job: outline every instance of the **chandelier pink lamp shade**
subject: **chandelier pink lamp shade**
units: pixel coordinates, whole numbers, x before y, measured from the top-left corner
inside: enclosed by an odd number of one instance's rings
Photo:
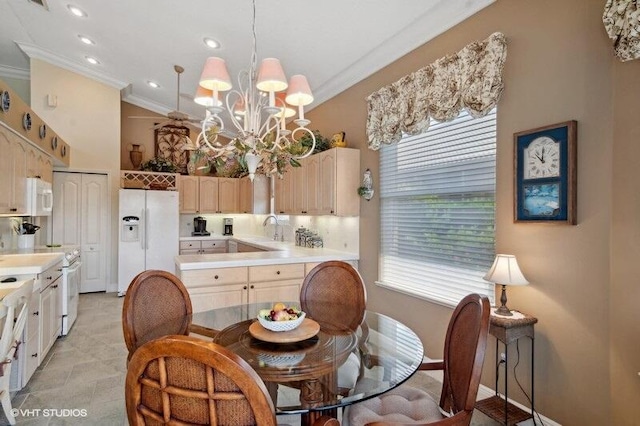
[[[497,254],[493,264],[489,271],[485,275],[483,279],[490,282],[506,285],[525,285],[529,284],[520,269],[515,256],[506,254]]]
[[[208,107],[213,105],[213,91],[205,88],[199,85],[198,86],[194,99],[195,103],[203,106]]]
[[[231,80],[227,69],[225,60],[218,57],[209,57],[206,61],[201,75],[199,84],[204,88],[214,91],[226,91],[232,88]]]
[[[279,92],[285,90],[288,86],[285,74],[279,60],[275,58],[266,58],[262,60],[257,79],[256,86],[258,89],[266,92]]]
[[[292,105],[299,106],[304,106],[312,103],[314,99],[310,87],[306,78],[304,75],[293,75],[290,80],[286,96],[286,102]]]
[[[276,100],[276,107],[280,108],[280,112],[274,115],[277,117],[282,117],[282,113],[284,109],[284,117],[287,118],[293,117],[297,112],[286,103],[286,96],[285,92],[280,92],[275,94]]]

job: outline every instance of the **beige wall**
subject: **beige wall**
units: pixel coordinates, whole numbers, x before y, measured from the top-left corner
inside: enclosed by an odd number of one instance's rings
[[[117,216],[120,161],[120,91],[116,89],[80,75],[36,59],[31,59],[31,108],[47,123],[71,146],[70,170],[109,172],[111,214],[113,224]],[[111,266],[109,279],[115,282],[117,278],[117,260],[117,226],[112,226],[110,237]],[[57,108],[47,107],[46,99],[49,94],[57,96]]]
[[[155,144],[153,127],[155,123],[166,121],[166,117],[126,102],[121,102],[121,139],[120,160],[121,170],[134,170],[130,159],[128,146],[131,144],[137,144],[144,147],[142,163],[154,157]],[[128,118],[132,116],[147,117],[158,117],[158,120],[148,119],[138,119]]]
[[[614,58],[601,21],[604,2],[597,0],[534,1],[501,0],[309,113],[313,127],[327,134],[344,129],[350,146],[362,148],[361,169],[371,168],[376,186],[379,174],[378,153],[366,149],[366,95],[399,78],[496,31],[504,32],[509,43],[505,74],[506,89],[498,107],[497,196],[497,251],[515,254],[531,285],[508,289],[510,306],[537,317],[535,354],[536,408],[544,415],[564,425],[636,425],[640,416],[640,315],[637,307],[640,240],[640,200],[637,169],[639,154],[638,94],[639,63],[619,64]],[[573,119],[578,121],[578,225],[513,224],[513,132]],[[369,307],[394,315],[419,332],[429,356],[440,357],[450,309],[375,286],[379,239],[379,197],[361,205],[360,267],[368,286]],[[527,390],[530,383],[529,342],[523,342],[518,377]],[[494,388],[494,341],[491,337],[482,382]],[[511,379],[510,396],[525,404],[526,400]],[[511,360],[517,355],[510,349]]]

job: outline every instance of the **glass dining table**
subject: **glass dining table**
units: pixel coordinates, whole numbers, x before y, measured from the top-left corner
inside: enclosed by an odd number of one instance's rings
[[[190,332],[212,340],[228,348],[245,360],[263,380],[272,398],[278,415],[301,414],[302,425],[310,424],[317,418],[326,414],[336,417],[338,409],[384,393],[404,382],[416,372],[423,359],[424,352],[420,339],[411,329],[391,317],[371,311],[366,311],[363,321],[356,330],[343,330],[318,324],[320,328],[294,338],[287,338],[291,332],[269,333],[269,337],[263,337],[256,316],[261,309],[269,309],[274,305],[268,302],[226,307],[192,314]],[[288,306],[300,306],[299,302],[284,302]]]

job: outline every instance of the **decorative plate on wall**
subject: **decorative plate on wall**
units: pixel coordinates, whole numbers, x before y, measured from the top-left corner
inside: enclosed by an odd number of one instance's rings
[[[23,123],[23,128],[28,131],[30,130],[32,126],[32,122],[30,114],[28,112],[23,115],[22,125]]]
[[[8,91],[3,91],[0,95],[0,108],[1,108],[3,112],[8,112],[10,108],[10,95]]]
[[[58,140],[57,136],[53,136],[51,140],[51,148],[55,151],[57,148],[58,144]]]
[[[39,128],[39,137],[42,139],[44,139],[46,135],[47,129],[46,125],[44,124],[42,124]]]

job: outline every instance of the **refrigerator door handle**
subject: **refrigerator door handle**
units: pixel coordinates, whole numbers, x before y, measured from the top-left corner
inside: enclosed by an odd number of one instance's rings
[[[140,224],[140,229],[142,233],[141,238],[140,236],[141,247],[144,251],[146,248],[146,222],[145,209],[143,209],[142,208],[140,217],[142,218],[142,224]]]
[[[148,238],[148,223],[150,215],[149,214],[149,210],[147,207],[145,210],[145,249],[148,249],[149,245]]]

